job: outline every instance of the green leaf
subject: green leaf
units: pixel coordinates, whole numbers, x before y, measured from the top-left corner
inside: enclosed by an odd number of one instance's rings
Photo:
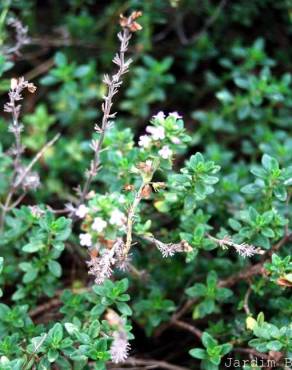
[[[219,288],[216,293],[216,299],[220,301],[224,301],[231,297],[233,294],[233,293],[230,289],[226,288]]]
[[[8,317],[7,316],[11,311],[9,307],[7,305],[0,303],[0,319],[4,320]]]
[[[198,317],[203,317],[213,312],[214,312],[215,308],[215,303],[214,299],[208,298],[204,300],[197,306],[197,309],[200,316]]]
[[[203,349],[198,348],[194,348],[189,351],[189,354],[193,357],[199,359],[205,359],[207,358],[207,354],[205,350]]]
[[[77,326],[72,323],[68,322],[69,323],[65,323],[64,326],[69,335],[74,335],[72,334],[78,333],[79,329]]]
[[[77,67],[74,72],[74,76],[78,78],[81,78],[87,76],[90,71],[91,70],[90,65],[82,65],[78,67]]]
[[[98,320],[94,320],[90,325],[88,331],[88,335],[92,338],[97,338],[100,332],[101,326],[100,322]]]
[[[262,235],[263,235],[268,238],[274,238],[275,236],[275,235],[274,231],[270,228],[265,228],[261,231]]]
[[[49,337],[52,339],[53,343],[57,344],[57,343],[61,342],[61,341],[63,337],[63,328],[61,324],[60,323],[56,323],[53,327],[49,332]]]
[[[269,154],[264,154],[262,158],[262,164],[264,168],[270,172],[274,170],[275,170],[279,169],[279,165],[278,161],[274,158],[268,155]]]
[[[238,231],[241,229],[241,225],[240,222],[236,221],[238,220],[233,219],[229,219],[228,222],[229,225],[233,230]]]
[[[118,309],[123,315],[128,316],[132,315],[132,311],[129,305],[123,302],[117,302],[116,305]]]
[[[208,289],[215,289],[217,285],[217,279],[218,281],[217,274],[215,271],[211,271],[211,273],[210,271],[207,277],[207,283]]]
[[[215,365],[219,365],[221,361],[221,356],[219,354],[215,354],[211,356],[210,357],[210,361]]]
[[[274,189],[274,193],[275,197],[281,201],[286,201],[287,197],[287,191],[285,187],[283,186],[278,186]]]
[[[33,253],[38,251],[44,248],[45,246],[45,244],[41,241],[35,240],[37,241],[32,241],[24,246],[22,248],[23,251],[29,253]]]
[[[209,333],[205,332],[204,332],[202,336],[202,342],[205,348],[212,348],[218,345],[217,339],[216,341]]]
[[[127,278],[125,278],[121,280],[116,283],[118,290],[119,288],[120,293],[122,293],[128,290],[129,282]]]
[[[204,297],[206,295],[207,291],[206,287],[205,285],[201,283],[197,283],[192,287],[188,288],[185,290],[187,295],[189,295],[191,297]]]
[[[222,345],[221,346],[221,355],[224,356],[232,350],[233,346],[231,344],[227,343],[226,343]]]
[[[273,340],[275,341],[271,341],[266,344],[267,349],[273,351],[279,351],[281,350],[283,346],[281,342],[277,340]]]
[[[49,350],[47,354],[48,361],[51,363],[55,362],[59,356],[59,354],[57,350],[53,349],[49,349]]]
[[[55,55],[54,59],[56,64],[58,67],[65,66],[67,63],[67,59],[64,53],[60,52],[57,52]]]
[[[60,277],[62,273],[62,269],[60,264],[57,261],[51,260],[48,263],[49,271],[56,277]]]
[[[38,273],[38,269],[33,267],[32,267],[24,274],[23,278],[23,282],[26,283],[28,283],[32,281],[37,277]]]
[[[216,92],[216,97],[221,101],[224,103],[229,103],[233,102],[234,98],[232,94],[227,90],[223,90],[221,91],[217,93]]]
[[[218,370],[218,366],[212,363],[211,361],[207,360],[203,360],[202,364],[202,368],[205,370]]]
[[[261,188],[256,184],[252,183],[254,184],[249,184],[241,188],[241,192],[245,194],[257,194]]]

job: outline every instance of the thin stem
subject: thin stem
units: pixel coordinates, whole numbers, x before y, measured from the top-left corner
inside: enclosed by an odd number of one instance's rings
[[[80,199],[78,205],[82,204],[86,198],[91,184],[99,169],[100,163],[100,154],[105,136],[111,119],[115,117],[116,113],[111,113],[111,109],[113,105],[113,98],[118,92],[118,90],[122,83],[122,75],[128,72],[128,67],[132,60],[125,61],[125,54],[128,49],[129,39],[130,41],[131,35],[129,29],[125,27],[122,32],[118,34],[118,37],[121,42],[119,52],[114,59],[113,62],[118,65],[119,68],[117,73],[110,77],[106,75],[104,78],[104,83],[108,86],[108,90],[103,102],[102,107],[103,114],[101,127],[96,126],[96,131],[100,133],[98,141],[92,141],[92,147],[94,151],[94,157],[91,163],[90,168],[87,174],[87,178],[83,188],[81,192]]]
[[[248,280],[254,276],[259,275],[264,273],[264,263],[271,259],[272,251],[278,250],[286,243],[292,238],[292,233],[287,233],[281,240],[272,247],[270,251],[265,255],[265,259],[255,265],[249,266],[238,273],[234,274],[227,278],[218,281],[218,287],[226,287],[230,288],[239,282]],[[174,325],[174,323],[181,319],[193,306],[198,300],[198,298],[192,298],[187,300],[186,300],[184,304],[173,314],[169,322],[161,325],[156,331],[155,336],[157,337],[161,335],[167,328]]]
[[[23,181],[28,174],[32,168],[38,161],[47,150],[50,147],[59,139],[60,135],[58,132],[53,138],[53,139],[46,143],[43,147],[35,156],[19,177],[17,181],[14,185],[14,188],[17,189]]]
[[[12,198],[15,193],[22,183],[25,178],[29,173],[32,168],[38,161],[49,147],[50,147],[57,141],[60,136],[60,134],[56,134],[54,138],[44,145],[43,147],[35,156],[19,177],[15,183],[12,183],[4,204],[4,205],[1,206],[2,210],[2,212],[0,216],[0,231],[3,230],[5,217],[8,211],[19,204],[25,195],[26,193],[20,195],[18,199],[12,204],[11,203]]]
[[[223,248],[230,247],[234,248],[237,253],[243,257],[251,257],[256,254],[260,254],[260,255],[264,254],[263,250],[252,245],[246,243],[238,244],[232,241],[232,239],[227,235],[222,239],[218,239],[208,234],[208,238],[216,243],[221,247]]]
[[[142,198],[142,193],[145,186],[148,185],[151,180],[147,181],[144,180],[137,191],[133,202],[129,210],[127,221],[127,227],[126,240],[125,245],[123,251],[123,256],[125,257],[127,256],[132,244],[132,232],[134,219],[137,208]]]
[[[244,299],[244,303],[243,307],[246,314],[249,316],[251,315],[251,312],[249,306],[249,298],[252,291],[252,289],[250,285],[248,289],[246,292]]]
[[[173,325],[184,329],[192,333],[199,339],[201,339],[202,335],[203,334],[201,330],[200,330],[194,326],[183,321],[179,320],[173,320]]]

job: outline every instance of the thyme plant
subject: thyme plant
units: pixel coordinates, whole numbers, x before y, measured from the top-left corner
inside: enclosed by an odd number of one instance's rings
[[[191,35],[185,23],[192,10],[192,1],[156,1],[143,3],[140,10],[119,17],[118,50],[112,61],[116,70],[99,78],[99,64],[108,67],[109,58],[101,53],[97,61],[73,54],[74,47],[93,49],[94,32],[100,30],[121,5],[119,0],[107,6],[96,28],[90,12],[96,5],[89,1],[68,1],[67,17],[63,20],[67,32],[58,40],[47,39],[47,47],[64,47],[43,63],[21,74],[21,62],[30,58],[39,39],[27,33],[32,31],[15,17],[16,13],[24,17],[35,9],[34,0],[18,5],[8,1],[0,5],[0,77],[3,82],[3,117],[0,121],[0,370],[155,368],[174,370],[241,368],[247,370],[265,368],[291,369],[292,363],[291,289],[292,284],[291,231],[292,158],[289,116],[292,101],[290,73],[273,72],[277,59],[268,56],[263,40],[258,39],[246,46],[239,39],[226,51],[222,45],[214,46],[218,39],[213,28],[219,22],[229,38],[229,22],[244,22],[239,15],[246,11],[252,20],[266,1],[256,0],[253,6],[229,4],[227,21],[219,20],[228,0],[197,9],[208,18],[200,32]],[[221,65],[217,76],[209,65],[200,92],[185,78],[182,82],[172,66],[179,67],[180,59],[185,63],[188,79],[205,60]],[[155,50],[172,34],[176,35],[179,48],[156,60]],[[97,97],[102,101],[101,110],[95,108]],[[206,97],[212,97],[208,106],[200,102]],[[280,13],[289,6],[274,5]],[[199,107],[192,100],[192,93],[200,100]],[[150,34],[158,26],[159,33]]]

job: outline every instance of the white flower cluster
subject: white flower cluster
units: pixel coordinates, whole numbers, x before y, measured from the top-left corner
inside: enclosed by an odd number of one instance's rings
[[[162,125],[158,126],[151,126],[146,126],[146,132],[150,135],[143,135],[139,137],[138,145],[146,149],[150,148],[153,143],[161,141],[166,138],[166,134],[165,129]],[[157,153],[164,159],[170,159],[174,152],[170,149],[169,145],[163,145],[161,149]],[[161,111],[156,115],[152,118],[159,123],[163,123],[164,119],[166,118],[165,114]],[[169,113],[168,117],[172,117],[176,120],[182,118],[177,112]],[[175,144],[179,144],[180,140],[176,137],[170,138],[174,145]]]
[[[126,221],[126,215],[117,208],[116,208],[111,212],[110,217],[108,222],[100,217],[95,217],[91,226],[91,229],[95,232],[100,233],[104,231],[108,224],[113,226],[120,227],[124,225]],[[80,241],[81,246],[91,247],[93,243],[91,233],[87,232],[88,233],[83,233],[79,235]],[[84,219],[89,212],[89,208],[85,205],[81,204],[75,211],[76,216],[80,218],[80,219]]]

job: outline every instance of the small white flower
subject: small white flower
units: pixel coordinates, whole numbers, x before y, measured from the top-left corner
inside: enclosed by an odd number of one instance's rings
[[[87,208],[84,204],[80,204],[75,213],[79,218],[84,218],[87,214],[89,210],[88,207]]]
[[[151,134],[154,140],[163,140],[165,137],[165,132],[164,127],[160,126],[159,127],[151,126],[147,126],[146,129],[147,132]]]
[[[171,139],[172,143],[176,144],[180,144],[181,142],[181,140],[180,139],[176,137],[172,137]]]
[[[140,136],[139,140],[138,145],[145,148],[149,148],[149,147],[151,144],[151,140],[150,136],[146,135],[141,135],[143,136]]]
[[[169,159],[172,155],[173,153],[171,149],[166,145],[164,146],[163,146],[161,150],[158,151],[160,152],[158,152],[160,156],[164,159]]]
[[[86,234],[80,234],[79,236],[80,240],[80,244],[81,246],[85,246],[89,247],[92,246],[92,239],[90,234],[88,233],[84,233]]]
[[[103,218],[97,217],[94,220],[94,221],[92,225],[92,229],[95,231],[99,232],[103,231],[103,229],[107,226],[107,222],[102,219]]]
[[[161,111],[159,112],[155,115],[154,114],[153,118],[158,120],[162,120],[166,117],[165,116],[164,112]]]
[[[124,213],[117,209],[114,209],[111,214],[110,220],[110,224],[118,226],[122,226],[124,223],[126,219]]]
[[[171,112],[173,113],[169,113],[169,116],[174,118],[176,119],[180,119],[183,117],[179,115],[178,112]]]

